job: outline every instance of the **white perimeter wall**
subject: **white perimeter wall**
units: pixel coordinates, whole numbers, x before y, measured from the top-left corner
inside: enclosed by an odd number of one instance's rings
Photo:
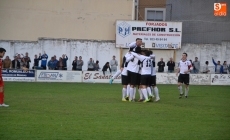
[[[62,54],[66,54],[70,58],[67,62],[68,70],[71,70],[71,65],[73,60],[75,56],[82,56],[84,63],[83,70],[87,70],[87,63],[89,58],[93,58],[96,62],[98,59],[101,69],[106,62],[111,60],[113,55],[117,56],[117,59],[120,65],[120,58],[121,58],[120,54],[124,55],[128,50],[123,48],[122,52],[119,48],[115,48],[115,44],[114,41],[105,41],[83,40],[77,40],[55,39],[40,39],[34,42],[6,41],[0,41],[0,46],[6,49],[7,51],[5,56],[9,56],[11,60],[16,53],[23,53],[28,52],[32,60],[35,54],[43,53],[45,50],[48,55],[50,60],[51,56],[56,55],[58,59]],[[175,50],[152,50],[156,56],[156,61],[159,61],[161,57],[167,62],[170,57],[174,57],[176,62],[179,62],[182,53],[187,51],[188,55],[188,59],[193,59],[197,56],[201,62],[201,65],[205,65],[205,61],[210,61],[210,66],[214,66],[212,62],[212,56],[216,61],[220,60],[222,65],[223,61],[228,61],[230,64],[230,42],[222,42],[222,45],[216,44],[183,44],[182,49],[174,51]],[[32,68],[33,63],[32,61],[31,66]],[[165,67],[165,71],[168,69]]]

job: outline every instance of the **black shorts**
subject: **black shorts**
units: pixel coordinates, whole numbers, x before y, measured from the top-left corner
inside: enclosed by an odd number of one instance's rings
[[[189,85],[189,74],[180,74],[178,78],[178,83],[183,83],[187,85]]]
[[[141,74],[138,73],[137,76],[137,84],[135,85],[140,85],[141,81]]]
[[[156,86],[156,75],[152,76],[151,77],[150,85],[148,86]]]
[[[141,75],[141,80],[140,85],[144,85],[149,86],[149,85],[151,81],[151,75]]]
[[[135,72],[128,71],[128,81],[130,85],[137,85],[137,79],[138,73],[133,73]]]
[[[121,74],[122,85],[128,85],[129,84],[128,80],[128,76],[122,75]]]

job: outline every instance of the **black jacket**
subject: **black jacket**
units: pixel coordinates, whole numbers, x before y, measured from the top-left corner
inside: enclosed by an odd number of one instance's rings
[[[21,69],[20,68],[20,63],[17,59],[17,64],[16,68],[15,67],[15,60],[13,60],[12,63],[12,68],[14,69]]]
[[[171,61],[173,62],[169,61],[167,62],[168,70],[174,70],[175,64],[175,62]]]

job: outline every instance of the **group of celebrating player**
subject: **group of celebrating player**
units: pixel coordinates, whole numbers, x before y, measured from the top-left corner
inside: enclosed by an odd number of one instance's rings
[[[127,52],[123,58],[123,63],[122,61],[121,69],[115,73],[115,74],[110,80],[110,84],[112,84],[113,80],[118,76],[121,74],[122,86],[123,84],[122,93],[122,101],[124,101],[135,102],[136,88],[138,88],[138,90],[140,97],[139,102],[148,102],[153,100],[155,93],[155,102],[159,101],[160,99],[159,95],[159,91],[156,85],[156,77],[155,60],[155,56],[156,55],[152,54],[152,51],[146,50],[142,50],[141,47],[142,43],[142,39],[137,37],[136,42],[134,42],[129,44],[129,52]],[[177,76],[180,71],[180,74],[178,78],[178,87],[180,94],[179,98],[183,97],[184,93],[182,89],[182,85],[184,82],[185,86],[185,95],[186,99],[188,96],[189,86],[188,88],[189,82],[189,73],[192,69],[192,67],[191,62],[187,60],[187,54],[183,52],[182,58],[179,63],[179,67],[176,73]]]

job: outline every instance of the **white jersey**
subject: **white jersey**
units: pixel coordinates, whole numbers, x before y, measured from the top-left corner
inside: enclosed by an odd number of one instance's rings
[[[127,70],[135,73],[138,73],[139,69],[138,61],[139,61],[137,58],[132,56],[133,57],[128,63]]]
[[[129,44],[128,47],[131,48],[135,48],[136,46],[136,42],[133,42]]]
[[[125,76],[127,76],[127,69],[128,61],[127,63],[125,60],[124,64],[123,68],[124,67],[121,74]],[[125,57],[124,55],[125,59],[126,61],[128,57],[133,56],[129,53],[126,53]]]
[[[180,60],[179,65],[180,66],[178,66],[180,70],[180,74],[185,74],[185,71],[187,71],[191,68],[189,67],[192,67],[192,65],[190,61],[189,60],[185,60],[185,61]]]
[[[151,64],[152,66],[151,62],[150,57],[145,56],[143,55],[139,55],[135,53],[132,52],[133,55],[141,61],[142,65],[141,71],[141,75],[151,75]]]

